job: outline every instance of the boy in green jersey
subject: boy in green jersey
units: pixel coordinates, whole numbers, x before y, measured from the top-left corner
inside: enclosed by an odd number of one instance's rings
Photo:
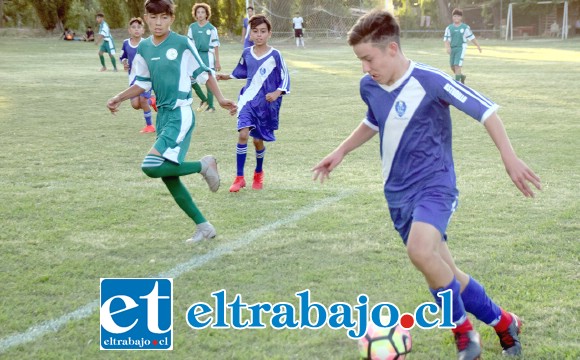
[[[107,23],[105,22],[103,13],[98,13],[96,16],[96,20],[99,25],[99,28],[95,43],[97,46],[102,42],[100,46],[98,54],[102,67],[100,71],[102,72],[107,70],[104,57],[104,53],[108,53],[115,72],[117,72],[117,69],[115,55],[116,54],[114,42],[110,32],[110,29]]]
[[[174,5],[172,0],[146,0],[145,5],[145,19],[152,35],[139,44],[133,64],[136,75],[134,84],[108,101],[107,106],[114,115],[123,101],[139,96],[143,92],[153,89],[157,97],[158,114],[156,123],[157,139],[142,163],[142,171],[151,178],[161,178],[180,207],[197,225],[196,232],[185,242],[192,243],[217,236],[215,229],[205,218],[197,207],[189,192],[180,180],[180,176],[198,173],[202,175],[213,192],[218,190],[220,183],[216,159],[212,156],[205,156],[200,161],[186,162],[184,160],[190,144],[191,136],[196,121],[191,108],[192,97],[190,76],[200,83],[206,83],[214,93],[219,104],[233,115],[238,110],[235,102],[224,98],[218,86],[212,70],[206,67],[199,57],[192,42],[186,37],[173,32],[169,29],[175,18]]]
[[[220,44],[217,30],[209,21],[211,14],[211,9],[209,5],[205,3],[195,3],[192,8],[192,15],[197,21],[191,24],[189,27],[187,35],[194,43],[197,50],[204,64],[213,70],[221,71],[221,67],[219,59],[219,48]],[[207,98],[197,81],[193,82],[192,86],[201,101],[200,105],[196,111],[203,111],[214,112],[213,95],[210,89],[208,88]]]
[[[469,26],[462,22],[462,10],[455,8],[452,13],[453,23],[448,26],[445,31],[444,38],[447,53],[450,55],[450,66],[455,75],[455,79],[463,83],[465,82],[466,76],[462,74],[462,67],[468,41],[472,41],[477,47],[480,53],[482,50]]]

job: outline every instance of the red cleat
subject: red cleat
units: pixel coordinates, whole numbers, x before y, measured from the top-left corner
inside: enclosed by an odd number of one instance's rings
[[[257,190],[262,190],[263,188],[263,183],[264,173],[263,171],[261,172],[255,172],[254,175],[253,180],[252,189]]]
[[[243,176],[237,176],[234,182],[231,186],[229,190],[231,192],[239,192],[240,189],[245,187],[247,185]]]
[[[149,99],[149,104],[154,110],[156,112],[158,111],[156,103],[156,98],[153,94]]]
[[[156,132],[155,127],[152,125],[146,125],[141,131],[140,129],[140,133],[152,133]]]

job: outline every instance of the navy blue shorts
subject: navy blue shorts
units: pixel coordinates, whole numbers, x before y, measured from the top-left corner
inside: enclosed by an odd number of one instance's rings
[[[401,206],[393,207],[389,206],[390,215],[395,228],[399,233],[406,246],[412,223],[416,221],[427,223],[432,225],[439,230],[443,239],[447,240],[446,230],[452,216],[457,206],[458,200],[457,192],[452,191],[446,192],[436,191],[432,188],[420,192],[410,199],[409,203]]]

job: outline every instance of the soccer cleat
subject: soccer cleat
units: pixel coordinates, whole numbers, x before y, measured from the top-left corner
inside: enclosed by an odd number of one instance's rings
[[[140,133],[154,133],[156,131],[154,126],[152,125],[146,125],[141,131],[140,129]]]
[[[195,110],[198,112],[202,112],[207,110],[209,106],[209,104],[205,101],[201,101],[199,107]]]
[[[213,239],[216,235],[216,231],[213,225],[209,222],[205,222],[197,225],[196,230],[192,237],[184,241],[189,244],[199,242],[205,239]]]
[[[461,80],[459,81],[463,84],[465,84],[466,76],[467,75],[461,75]]]
[[[216,111],[215,108],[207,108],[209,109],[205,110],[205,112],[214,113]]]
[[[238,192],[240,189],[245,187],[246,186],[246,182],[245,181],[244,176],[236,176],[236,178],[234,182],[231,186],[229,190],[231,192]]]
[[[481,351],[480,337],[476,330],[471,330],[467,332],[455,333],[455,342],[457,347],[458,353],[458,360],[475,360],[480,359]]]
[[[107,71],[107,68],[103,67],[99,70],[99,72],[103,72]]]
[[[149,104],[153,109],[156,113],[158,110],[156,102],[156,97],[152,95],[149,99]]]
[[[212,155],[208,155],[204,157],[200,160],[202,165],[202,169],[200,173],[203,177],[207,183],[209,187],[212,192],[217,192],[220,186],[220,179],[217,166],[217,160]]]
[[[515,314],[511,313],[510,314],[512,317],[512,321],[508,329],[502,332],[496,332],[500,340],[500,343],[503,349],[502,354],[508,356],[516,356],[522,354],[521,345],[518,334],[519,335],[521,331],[522,321]]]
[[[255,172],[254,174],[252,186],[252,189],[257,190],[262,190],[263,188],[263,183],[264,173],[263,171],[261,172]]]

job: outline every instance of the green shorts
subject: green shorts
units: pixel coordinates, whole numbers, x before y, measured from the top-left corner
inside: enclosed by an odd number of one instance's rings
[[[110,41],[106,39],[105,39],[100,46],[99,52],[107,53],[111,55],[115,55],[115,48],[114,43],[111,39]]]
[[[191,106],[187,105],[171,110],[162,107],[158,109],[156,120],[156,126],[157,138],[153,147],[160,153],[162,157],[174,163],[181,164],[184,160],[189,147],[193,130],[195,126],[195,118]]]
[[[450,66],[463,66],[463,62],[466,49],[466,47],[453,47],[451,48],[450,59]]]

